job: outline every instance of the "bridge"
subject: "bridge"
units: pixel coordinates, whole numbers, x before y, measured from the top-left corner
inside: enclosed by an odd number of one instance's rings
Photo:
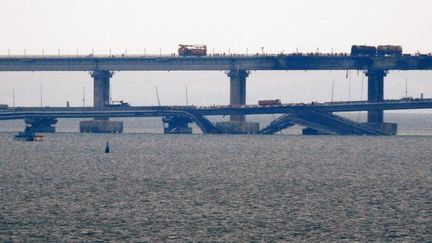
[[[0,120],[10,120],[23,119],[37,129],[46,129],[55,124],[58,118],[93,118],[106,119],[114,117],[164,117],[166,133],[177,133],[183,131],[191,131],[187,124],[194,122],[199,126],[203,133],[222,133],[227,132],[210,121],[205,116],[283,114],[266,127],[253,133],[262,134],[273,134],[296,124],[306,126],[305,133],[320,134],[331,134],[384,135],[392,135],[396,133],[395,127],[377,129],[376,127],[360,123],[332,114],[334,112],[343,112],[381,110],[425,109],[432,108],[432,99],[414,99],[410,100],[388,100],[381,102],[370,102],[364,101],[316,103],[305,104],[301,103],[263,106],[257,105],[246,105],[238,106],[228,105],[204,107],[188,106],[153,106],[121,107],[106,107],[102,109],[75,107],[21,107],[5,109],[0,112]]]
[[[430,70],[432,67],[432,55],[412,55],[406,54],[402,56],[376,56],[372,57],[364,56],[351,56],[345,53],[341,54],[317,53],[309,54],[293,53],[291,54],[263,55],[218,55],[198,57],[180,57],[173,55],[166,56],[162,55],[143,56],[139,55],[113,56],[93,56],[93,55],[81,56],[0,56],[0,71],[94,71],[98,70],[121,71],[199,71],[262,70],[387,70]]]
[[[243,133],[270,133],[274,130],[259,130],[256,123],[246,121],[245,115],[254,114],[286,114],[283,118],[277,119],[274,124],[283,127],[295,123],[302,124],[307,127],[306,133],[327,133],[346,134],[356,130],[358,134],[374,134],[363,129],[375,130],[379,134],[396,134],[396,125],[384,122],[384,110],[394,107],[398,109],[417,109],[416,105],[430,108],[427,100],[409,103],[388,101],[384,103],[384,78],[388,72],[396,70],[432,70],[432,56],[420,54],[412,55],[408,54],[381,56],[351,56],[347,54],[319,53],[302,54],[298,52],[290,54],[262,55],[231,55],[219,54],[200,57],[180,57],[173,54],[168,56],[158,55],[148,56],[132,55],[112,56],[114,55],[100,56],[88,55],[82,56],[0,56],[0,72],[21,71],[90,71],[94,84],[94,110],[90,112],[83,110],[76,110],[76,116],[85,114],[96,119],[82,124],[82,131],[120,131],[122,126],[119,122],[109,121],[109,117],[114,117],[127,112],[139,112],[134,114],[157,114],[164,117],[163,121],[169,126],[165,132],[191,132],[187,125],[192,120],[199,123],[208,125],[207,129],[214,132]],[[131,107],[126,111],[108,111],[109,106],[110,80],[116,71],[156,71],[205,71],[214,70],[225,71],[230,80],[230,96],[229,107],[195,109],[176,107],[161,107],[150,109],[142,107]],[[368,98],[367,102],[344,104],[321,104],[288,106],[272,107],[256,107],[246,106],[246,80],[252,70],[362,70],[368,78]],[[33,114],[31,119],[27,117],[27,122],[37,127],[37,124],[50,124],[45,118],[50,116],[42,112],[52,112],[52,117],[62,118],[72,114],[73,110],[58,110],[32,111],[23,109],[27,115]],[[367,124],[351,124],[349,129],[345,126],[350,122],[343,118],[335,116],[332,112],[366,110],[368,114]],[[216,131],[205,119],[205,115],[230,115],[230,122],[220,123]],[[52,131],[53,129],[44,129],[40,128],[41,131]],[[35,113],[40,115],[40,120],[36,119]],[[346,127],[342,131],[336,127]],[[14,112],[11,116],[20,114]]]

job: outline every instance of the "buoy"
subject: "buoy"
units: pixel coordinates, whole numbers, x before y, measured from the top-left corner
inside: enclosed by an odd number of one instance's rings
[[[110,152],[109,143],[110,142],[106,142],[105,153],[109,153]]]

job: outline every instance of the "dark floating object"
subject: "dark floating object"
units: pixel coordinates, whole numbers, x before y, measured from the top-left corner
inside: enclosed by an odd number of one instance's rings
[[[110,151],[109,142],[106,142],[105,151],[105,153],[109,153]]]
[[[18,141],[42,141],[43,136],[41,135],[36,135],[32,129],[31,127],[26,126],[25,130],[23,132],[19,132],[19,133],[15,135],[14,139]]]

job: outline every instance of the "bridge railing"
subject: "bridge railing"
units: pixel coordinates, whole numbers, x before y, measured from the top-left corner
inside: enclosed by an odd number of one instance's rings
[[[82,59],[101,58],[159,58],[157,57],[166,58],[171,58],[175,57],[179,58],[191,58],[188,56],[186,57],[177,55],[176,53],[166,54],[105,54],[91,54],[60,54],[62,55],[49,54],[0,54],[0,59],[27,59],[41,59],[46,58],[53,59],[78,58]],[[277,57],[290,56],[294,57],[298,56],[313,57],[347,57],[350,55],[347,53],[286,53],[288,54],[282,53],[277,54],[271,53],[241,54],[233,53],[229,54],[225,53],[212,53],[205,56],[199,56],[197,57],[204,58],[210,58],[233,57]],[[197,56],[191,56],[196,58]]]
[[[124,53],[108,53],[96,54],[92,52],[84,54],[79,54],[77,49],[77,54],[60,54],[60,49],[58,54],[45,54],[43,50],[41,54],[32,54],[26,53],[26,51],[22,54],[11,53],[11,50],[8,50],[7,53],[0,53],[0,59],[11,58],[39,58],[37,59],[44,58],[153,58],[162,57],[166,58],[173,57],[177,57],[190,58],[188,57],[180,56],[176,53],[163,54],[161,53],[157,54],[135,53],[130,54],[126,52]],[[222,52],[214,53],[215,52],[209,53],[205,56],[200,56],[201,58],[224,57],[263,57],[267,56],[272,57],[288,56],[323,57],[346,57],[350,56],[350,53],[342,52],[298,52],[284,53],[283,51],[278,53],[226,53]],[[432,56],[432,52],[424,53],[417,52],[413,54],[405,53],[401,56]],[[197,57],[196,55],[191,57]]]

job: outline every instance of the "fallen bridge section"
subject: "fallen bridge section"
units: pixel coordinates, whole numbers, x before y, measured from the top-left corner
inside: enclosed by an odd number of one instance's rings
[[[305,110],[300,112],[295,112],[281,116],[266,127],[258,132],[260,134],[273,134],[282,130],[295,124],[307,127],[304,130],[304,134],[316,135],[318,134],[341,135],[395,135],[396,131],[394,130],[390,131],[383,129],[374,128],[365,124],[359,123],[334,114],[309,110]]]
[[[219,133],[224,132],[220,127],[216,126],[204,116],[214,115],[285,114],[260,131],[256,127],[256,131],[247,133],[273,134],[294,124],[298,124],[307,127],[307,132],[326,134],[349,134],[372,135],[396,135],[396,124],[386,123],[357,123],[333,114],[335,112],[382,110],[425,109],[432,109],[432,99],[414,99],[412,100],[394,100],[379,102],[367,102],[363,101],[353,102],[343,102],[303,104],[291,104],[268,106],[247,105],[202,107],[186,106],[162,106],[140,107],[104,107],[99,109],[70,107],[44,108],[12,108],[0,110],[0,120],[24,119],[37,121],[45,119],[70,118],[95,118],[104,119],[119,117],[170,117],[174,119],[166,118],[164,123],[168,123],[169,131],[189,131],[187,123],[195,122],[204,133]]]
[[[201,114],[198,110],[194,109],[187,109],[186,112],[193,121],[199,126],[203,133],[210,133],[215,134],[220,133],[219,129],[211,122]]]
[[[269,135],[274,134],[290,127],[295,125],[296,123],[290,118],[292,117],[291,114],[286,114],[288,115],[283,115],[278,118],[274,120],[266,127],[257,132],[259,133],[257,134],[265,134]]]

